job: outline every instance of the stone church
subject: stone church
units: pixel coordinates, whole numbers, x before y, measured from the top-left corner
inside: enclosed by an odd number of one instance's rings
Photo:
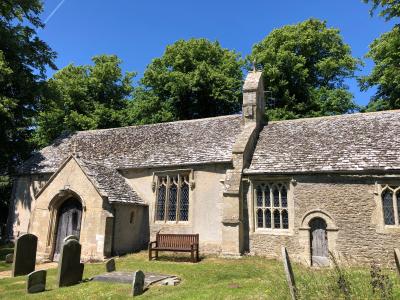
[[[326,265],[330,263],[329,251],[340,260],[355,264],[368,264],[373,261],[384,264],[393,262],[393,247],[400,247],[400,110],[272,122],[264,123],[264,89],[260,72],[249,72],[244,84],[242,114],[194,120],[110,129],[83,131],[60,137],[51,145],[36,153],[24,163],[14,181],[13,198],[9,221],[9,233],[15,238],[27,231],[38,236],[38,254],[45,259],[56,260],[64,237],[73,234],[80,238],[83,257],[99,259],[145,249],[156,233],[198,233],[200,237],[200,252],[235,257],[248,253],[268,257],[280,257],[281,245],[286,246],[292,258],[307,265]]]

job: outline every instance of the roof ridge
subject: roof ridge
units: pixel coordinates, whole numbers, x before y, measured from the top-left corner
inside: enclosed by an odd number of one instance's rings
[[[230,114],[232,115],[227,115],[211,117],[195,119],[183,120],[172,121],[166,122],[162,122],[150,124],[142,124],[126,126],[117,127],[100,129],[83,130],[72,133],[72,135],[78,133],[95,132],[112,130],[129,128],[142,127],[146,127],[171,124],[184,123],[191,123],[210,120],[213,119],[222,119],[226,118],[226,119],[235,117],[239,117],[242,115],[240,114]]]
[[[313,117],[309,117],[293,119],[283,120],[279,120],[269,121],[268,124],[271,124],[285,122],[299,122],[305,120],[316,120],[333,118],[354,117],[376,114],[393,113],[400,113],[400,109],[396,109],[392,110],[377,111],[371,112],[359,112],[342,114],[327,116]]]

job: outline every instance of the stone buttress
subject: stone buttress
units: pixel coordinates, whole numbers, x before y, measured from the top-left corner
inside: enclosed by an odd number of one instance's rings
[[[242,109],[243,121],[244,126],[242,131],[238,136],[233,147],[232,153],[233,169],[227,170],[224,183],[223,201],[222,240],[222,256],[240,256],[243,251],[243,223],[242,184],[243,170],[249,166],[252,154],[256,144],[258,135],[264,124],[265,103],[264,100],[264,90],[262,76],[262,72],[250,72],[247,76],[243,88],[243,105]]]

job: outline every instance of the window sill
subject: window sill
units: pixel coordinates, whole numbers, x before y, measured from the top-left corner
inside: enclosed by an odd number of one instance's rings
[[[172,221],[155,221],[154,224],[156,225],[173,226],[188,226],[192,224],[188,221],[178,221],[180,222]]]
[[[293,230],[289,229],[256,229],[253,234],[269,235],[284,236],[293,235]]]
[[[400,231],[400,226],[398,225],[384,225],[383,228],[385,232],[394,232],[399,233]]]

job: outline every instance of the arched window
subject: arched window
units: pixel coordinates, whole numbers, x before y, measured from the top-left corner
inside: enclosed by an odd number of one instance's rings
[[[188,221],[189,215],[189,183],[185,180],[184,179],[181,185],[180,196],[180,213],[179,220],[182,221]]]
[[[288,220],[289,222],[288,218],[288,214],[287,210],[283,210],[282,213],[282,228],[284,229],[288,229],[289,225]]]
[[[283,207],[287,207],[287,191],[285,186],[284,185],[281,189],[281,206]]]
[[[265,224],[266,222],[265,227],[267,228],[271,228],[271,213],[270,209],[266,209],[265,212]]]
[[[178,189],[177,184],[175,180],[177,180],[177,178],[171,178],[172,182],[170,182],[169,188],[169,192],[168,211],[168,221],[174,221],[176,220],[177,202],[177,195]]]
[[[255,204],[255,223],[257,224],[257,228],[276,229],[289,229],[288,198],[288,186],[282,183],[261,183],[256,185],[255,186],[254,194]]]
[[[278,207],[280,206],[279,201],[279,194],[280,194],[279,190],[277,186],[274,186],[273,191],[273,199],[274,207]]]
[[[400,217],[400,190],[398,190],[396,194],[397,196],[397,200],[396,198],[397,204],[397,214],[399,219]],[[400,218],[399,221],[400,223]]]
[[[270,207],[271,205],[271,199],[270,190],[268,186],[266,186],[265,191],[265,205],[266,207]]]
[[[134,211],[132,211],[130,215],[130,222],[129,220],[130,224],[132,224],[134,223]]]
[[[263,205],[263,194],[262,187],[260,186],[258,186],[256,190],[257,205],[258,207],[262,207]]]
[[[395,223],[394,211],[393,200],[393,192],[388,189],[384,191],[382,195],[382,202],[384,219],[385,225],[394,225]]]
[[[167,178],[165,177],[159,177],[158,182],[157,198],[156,211],[156,220],[164,220],[165,218],[165,210],[166,190]]]
[[[258,228],[262,228],[264,227],[263,222],[263,213],[262,209],[258,209],[257,212],[257,224]]]
[[[277,229],[281,228],[280,215],[280,214],[279,210],[274,210],[274,228],[278,228]]]
[[[173,221],[177,222],[182,221],[188,221],[189,217],[189,176],[180,174],[172,176],[168,175],[158,177],[157,184],[157,191],[156,208],[155,221]]]

